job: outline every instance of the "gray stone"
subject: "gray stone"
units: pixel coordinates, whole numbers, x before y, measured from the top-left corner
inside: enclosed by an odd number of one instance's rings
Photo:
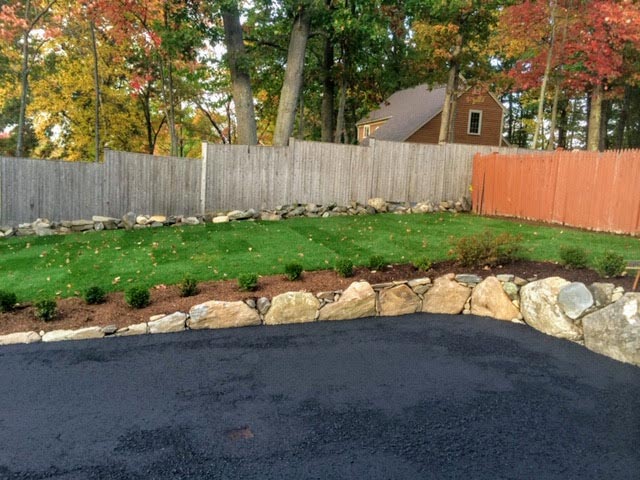
[[[640,366],[640,293],[628,293],[614,303],[596,312],[589,314],[582,319],[585,345],[588,349],[620,361]]]
[[[509,297],[511,300],[515,300],[519,298],[519,288],[515,283],[511,282],[506,282],[504,283],[503,283],[502,287],[505,292]]]
[[[95,223],[115,223],[117,224],[120,220],[114,217],[100,216],[97,215],[92,217],[92,221]]]
[[[420,286],[431,285],[431,279],[427,277],[424,278],[414,279],[407,282],[408,286],[412,288]]]
[[[109,325],[102,328],[102,332],[106,335],[112,335],[116,333],[118,329],[117,329],[116,325]]]
[[[359,318],[376,315],[376,293],[368,282],[354,282],[348,287],[336,302],[325,305],[320,311],[319,320],[343,320]]]
[[[128,336],[148,334],[149,332],[149,328],[147,322],[142,323],[134,324],[118,329],[115,335],[118,336]]]
[[[426,292],[424,297],[422,311],[429,313],[454,314],[458,314],[462,312],[467,301],[471,294],[471,290],[455,281],[453,274],[449,274],[435,279],[433,287]]]
[[[21,344],[27,344],[36,343],[41,341],[41,336],[37,332],[33,331],[27,332],[19,332],[0,336],[0,345]]]
[[[582,339],[582,331],[579,325],[566,316],[558,303],[558,294],[569,282],[559,277],[552,277],[532,282],[522,287],[520,292],[521,312],[526,323],[532,327],[544,333],[560,338],[577,341]]]
[[[417,312],[421,306],[421,299],[406,285],[400,285],[387,289],[383,290],[379,295],[380,316],[395,316],[409,314]]]
[[[70,340],[79,340],[101,338],[105,335],[101,328],[102,327],[88,327],[76,330],[56,330],[45,333],[42,337],[42,342],[52,342]]]
[[[252,209],[250,209],[245,211],[235,210],[231,212],[229,212],[227,216],[228,216],[230,220],[244,220],[252,218],[256,215],[256,211]]]
[[[482,282],[482,278],[480,276],[473,274],[459,274],[455,276],[455,280],[461,283],[469,284],[473,285]]]
[[[180,312],[176,312],[172,314],[163,316],[161,318],[152,320],[153,321],[148,322],[149,332],[150,334],[179,332],[185,330],[185,323],[187,316],[185,313]]]
[[[588,287],[594,299],[595,304],[597,307],[606,306],[612,302],[612,298],[614,291],[615,286],[611,283],[594,283]]]
[[[260,325],[261,321],[258,312],[241,301],[230,302],[226,301],[210,301],[195,306],[190,309],[188,324],[189,328],[194,329],[211,329],[241,327]]]
[[[32,228],[37,236],[45,236],[52,235],[55,233],[52,229],[51,221],[44,219],[38,219],[32,224]]]
[[[217,216],[212,219],[212,223],[217,224],[223,223],[227,223],[231,220],[230,219],[228,216],[224,215],[220,216]]]
[[[500,281],[496,277],[490,276],[476,286],[473,291],[471,297],[471,307],[470,312],[475,315],[491,317],[500,320],[510,321],[519,316],[520,312],[512,303],[510,298],[505,292]]]
[[[254,299],[250,298],[251,299],[245,299],[245,301],[246,305],[253,309],[256,309],[256,302]]]
[[[575,320],[582,316],[586,311],[594,305],[594,300],[592,294],[583,283],[575,282],[567,285],[561,289],[558,295],[558,304],[566,315],[573,320]]]
[[[199,225],[200,223],[200,221],[195,217],[187,217],[182,219],[182,223],[188,225]]]
[[[320,306],[320,302],[312,293],[302,292],[288,292],[280,295],[273,298],[272,304],[264,318],[266,325],[276,325],[294,323],[303,323],[315,321],[317,312]]]
[[[269,299],[265,297],[260,297],[257,301],[257,307],[258,311],[261,315],[265,315],[268,311],[271,306],[271,303]]]
[[[127,212],[122,218],[122,222],[126,230],[131,230],[136,224],[136,215],[132,212]]]
[[[518,277],[516,276],[513,281],[513,282],[516,286],[521,287],[528,284],[528,281],[520,277]]]
[[[513,282],[515,278],[515,276],[511,274],[499,274],[495,277],[501,282]]]
[[[94,230],[98,231],[102,231],[106,229],[105,228],[104,224],[100,222],[96,222],[95,224],[94,222]]]

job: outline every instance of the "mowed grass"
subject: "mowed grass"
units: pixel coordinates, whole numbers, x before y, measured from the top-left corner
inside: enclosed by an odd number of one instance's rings
[[[15,292],[21,302],[54,295],[64,297],[76,295],[91,286],[103,286],[107,291],[123,290],[132,285],[151,286],[179,283],[187,273],[200,281],[236,278],[245,272],[266,275],[283,273],[285,264],[296,260],[308,271],[332,268],[338,257],[350,258],[356,265],[366,265],[372,255],[381,255],[388,263],[405,263],[424,255],[435,261],[450,259],[451,239],[491,230],[496,233],[507,232],[521,235],[526,258],[533,260],[559,261],[559,248],[564,245],[580,246],[586,249],[592,260],[609,249],[618,252],[627,259],[640,259],[640,238],[589,232],[560,227],[544,226],[510,220],[480,217],[468,214],[443,214],[402,215],[386,214],[352,217],[300,218],[277,222],[240,222],[126,231],[121,230],[43,237],[25,237],[0,239],[0,289]]]

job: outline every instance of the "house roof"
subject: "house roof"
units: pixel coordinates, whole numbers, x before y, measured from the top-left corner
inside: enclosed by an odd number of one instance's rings
[[[388,119],[385,124],[380,127],[372,134],[373,138],[384,140],[401,141],[405,140],[442,111],[447,87],[439,86],[432,88],[426,83],[418,86],[396,92],[381,104],[379,108],[357,122],[357,125],[367,124]]]

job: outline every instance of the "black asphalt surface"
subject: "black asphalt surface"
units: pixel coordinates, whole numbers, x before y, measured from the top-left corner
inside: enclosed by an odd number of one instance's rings
[[[49,344],[0,347],[0,479],[428,479],[640,479],[640,369],[597,355],[573,343],[549,337],[523,326],[469,316],[414,315],[405,317],[184,333]]]

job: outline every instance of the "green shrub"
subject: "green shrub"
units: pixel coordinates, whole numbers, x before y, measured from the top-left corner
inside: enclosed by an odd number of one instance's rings
[[[620,276],[624,272],[626,265],[624,258],[620,255],[612,251],[608,251],[596,260],[596,270],[601,276],[610,277]]]
[[[386,263],[384,257],[380,255],[374,255],[369,258],[368,266],[370,270],[381,270],[385,267]]]
[[[45,322],[53,320],[57,315],[57,303],[55,299],[42,299],[35,302],[34,306],[36,310],[35,314],[37,318]]]
[[[412,265],[418,270],[423,271],[421,272],[426,272],[431,269],[432,265],[432,262],[429,257],[425,256],[422,256],[417,258],[413,260]]]
[[[101,304],[105,302],[107,296],[105,291],[102,287],[98,286],[93,286],[84,291],[83,297],[86,303],[92,305]]]
[[[238,280],[238,286],[241,291],[253,291],[257,289],[258,281],[258,275],[255,273],[247,273],[239,275]]]
[[[125,291],[125,300],[128,305],[133,308],[140,309],[148,306],[151,302],[149,289],[141,286],[134,286]]]
[[[587,267],[588,263],[588,255],[585,249],[581,247],[577,246],[561,246],[559,251],[560,257],[562,263],[566,268],[575,269],[583,269]]]
[[[478,234],[452,240],[452,253],[459,264],[464,267],[477,267],[503,265],[511,262],[520,258],[522,254],[521,246],[522,238],[518,235],[513,235],[505,232],[497,235],[487,230]]]
[[[339,276],[344,277],[350,277],[354,275],[353,268],[353,263],[350,259],[344,258],[339,258],[336,262],[335,266],[335,270]]]
[[[285,268],[285,276],[288,280],[293,281],[300,279],[303,271],[303,267],[300,263],[292,262],[285,265],[284,270]]]
[[[17,302],[17,297],[15,293],[7,291],[0,290],[0,312],[8,312],[13,310]]]
[[[188,297],[196,295],[198,292],[198,287],[197,280],[187,274],[183,279],[179,285],[180,293],[180,297]]]

